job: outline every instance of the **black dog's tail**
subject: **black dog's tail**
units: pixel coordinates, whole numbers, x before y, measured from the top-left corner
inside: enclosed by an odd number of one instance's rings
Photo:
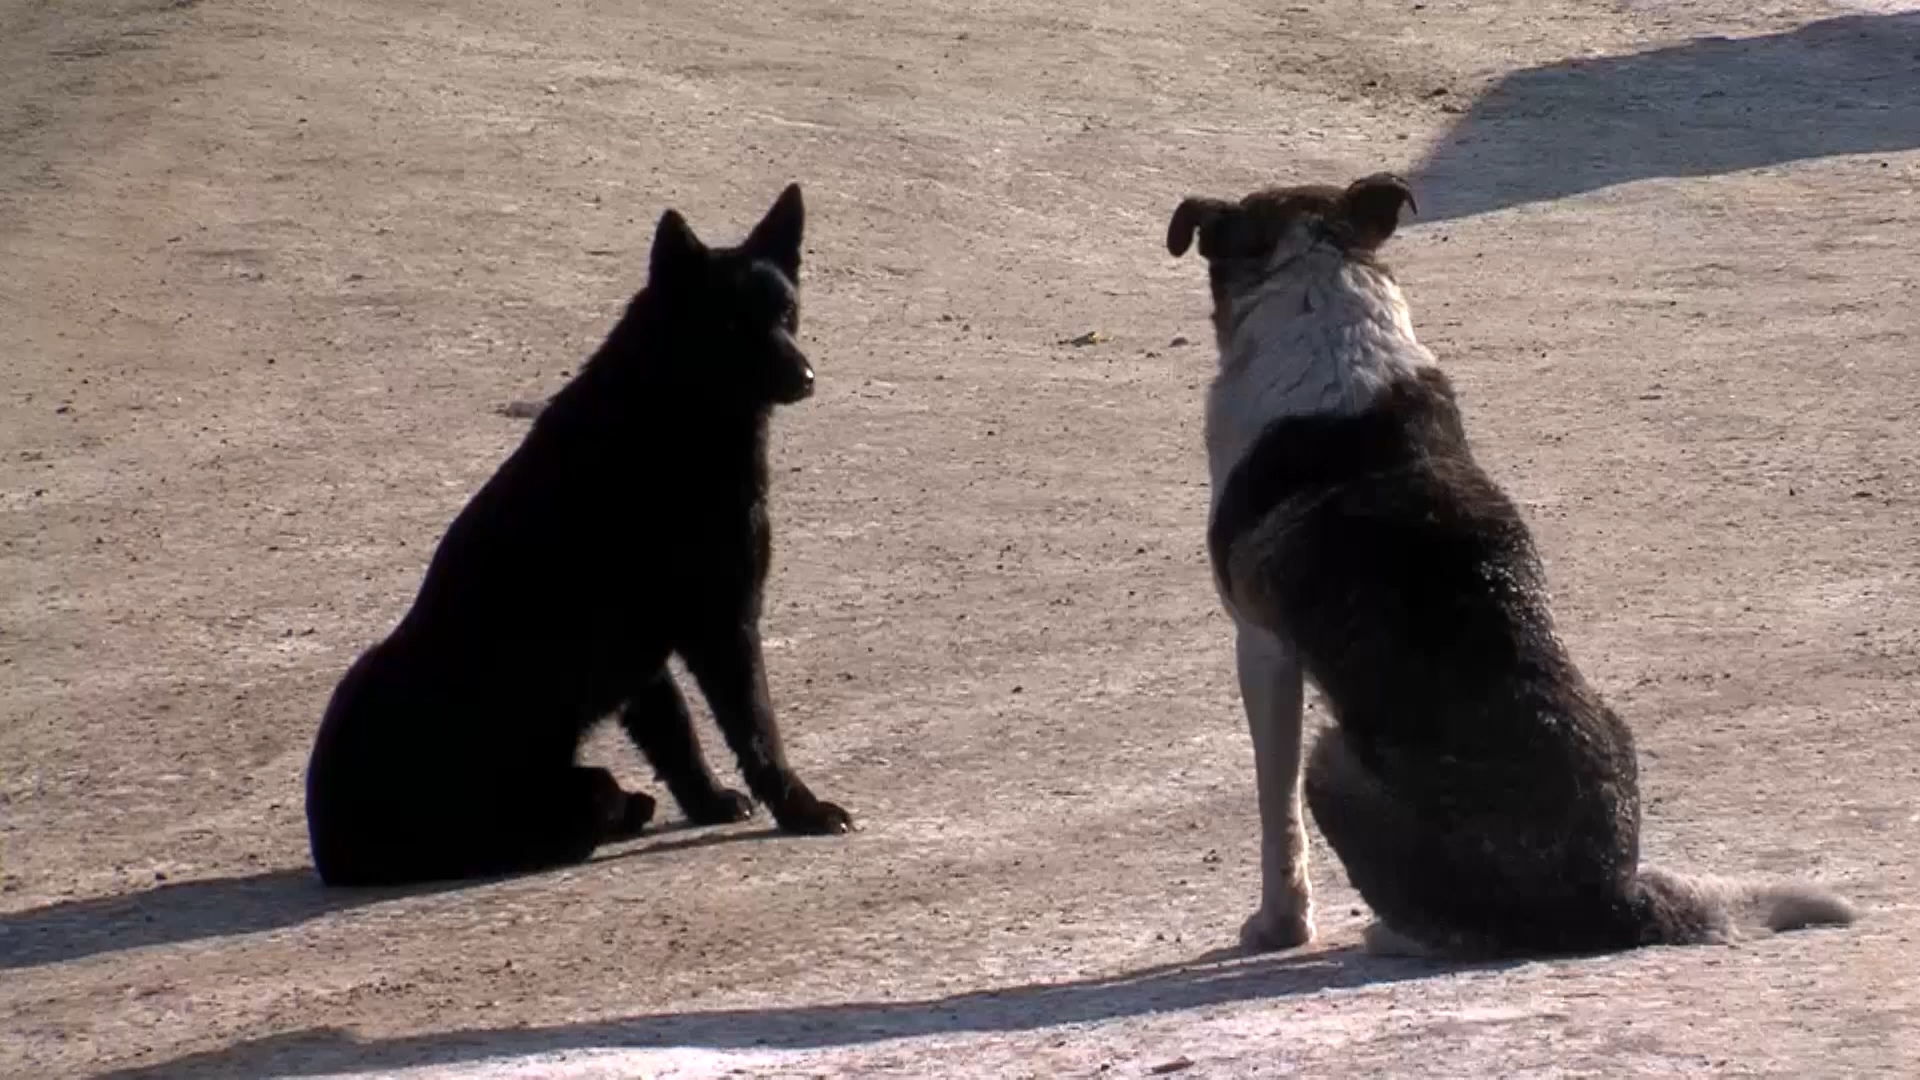
[[[1851,924],[1858,916],[1852,904],[1830,890],[1807,883],[1774,883],[1709,876],[1683,876],[1656,869],[1641,868],[1636,881],[1643,944],[1687,944],[1730,940],[1755,931],[1782,932],[1817,926]]]

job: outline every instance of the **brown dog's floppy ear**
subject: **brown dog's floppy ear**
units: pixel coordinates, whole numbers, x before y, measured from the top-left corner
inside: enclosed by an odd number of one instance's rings
[[[1353,245],[1364,250],[1373,250],[1385,243],[1397,228],[1400,211],[1403,205],[1417,213],[1417,205],[1410,187],[1404,179],[1394,174],[1382,172],[1362,178],[1349,186],[1339,200],[1337,215],[1344,226]]]
[[[1193,244],[1196,234],[1202,234],[1201,254],[1206,257],[1209,247],[1204,238],[1205,229],[1228,207],[1218,199],[1190,197],[1181,201],[1171,219],[1166,240],[1168,251],[1175,257],[1183,256]]]

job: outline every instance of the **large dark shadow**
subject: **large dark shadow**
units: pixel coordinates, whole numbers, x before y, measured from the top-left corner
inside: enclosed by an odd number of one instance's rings
[[[137,893],[64,902],[0,916],[0,971],[47,965],[118,951],[282,929],[335,912],[392,900],[476,886],[483,881],[467,881],[399,889],[326,889],[309,867],[167,884]],[[596,855],[595,862],[771,837],[773,829],[685,832],[670,827],[631,844]]]
[[[658,1014],[546,1028],[505,1028],[361,1041],[337,1027],[275,1036],[111,1075],[119,1080],[156,1077],[295,1076],[456,1064],[489,1058],[608,1048],[815,1049],[921,1036],[1022,1031],[1303,994],[1428,976],[1447,969],[1416,961],[1379,959],[1349,948],[1302,955],[1233,961],[1202,959],[1107,978],[978,992],[931,1000]]]
[[[1510,74],[1480,98],[1441,140],[1412,175],[1423,222],[1463,217],[1649,178],[1712,175],[1812,158],[1920,148],[1920,13],[1838,17],[1779,34],[1744,39],[1700,38],[1684,45],[1624,56],[1571,60]]]
[[[307,921],[333,911],[376,902],[402,894],[386,890],[326,890],[309,868],[270,871],[253,875],[176,882],[136,893],[63,902],[0,916],[0,971],[54,964],[94,955],[144,947],[277,929]]]

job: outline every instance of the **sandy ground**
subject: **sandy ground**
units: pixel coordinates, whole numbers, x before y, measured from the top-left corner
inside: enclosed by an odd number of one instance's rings
[[[1920,5],[1783,2],[923,2],[373,3],[368,0],[0,0],[0,1076],[1151,1075],[1251,1075],[1908,1074],[1920,1068],[1920,724],[1920,353]],[[1385,166],[1410,172],[1427,213],[1396,245],[1418,324],[1460,386],[1478,446],[1537,527],[1574,652],[1641,734],[1650,862],[1708,872],[1818,875],[1863,905],[1861,925],[1718,948],[1463,970],[1357,956],[1362,913],[1336,864],[1316,849],[1321,941],[1297,956],[1223,956],[1258,889],[1251,759],[1204,559],[1200,397],[1209,369],[1201,266],[1164,255],[1164,221],[1178,198],[1288,179],[1342,180]],[[556,389],[641,281],[652,220],[670,203],[716,240],[736,235],[795,177],[811,205],[806,331],[823,391],[779,421],[771,675],[796,758],[818,791],[853,808],[864,831],[831,841],[673,828],[564,873],[411,894],[325,894],[308,870],[299,787],[310,737],[335,678],[405,608],[440,529],[525,429],[501,408]],[[589,749],[638,785],[646,769],[610,737]]]

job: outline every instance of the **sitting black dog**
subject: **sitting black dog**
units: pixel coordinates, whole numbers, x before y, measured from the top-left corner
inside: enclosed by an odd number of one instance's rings
[[[758,625],[771,552],[767,437],[771,408],[810,396],[815,374],[795,341],[803,206],[798,185],[788,187],[740,247],[708,249],[678,212],[668,209],[656,226],[647,285],[581,372],[549,402],[525,440],[458,516],[439,545],[414,604],[392,635],[359,658],[336,689],[322,722],[307,774],[307,814],[314,862],[324,882],[336,885],[394,884],[510,873],[583,861],[600,843],[636,835],[654,814],[652,798],[622,790],[607,770],[575,764],[579,743],[595,725],[613,713],[694,823],[732,822],[751,814],[750,799],[719,784],[703,762],[689,714],[666,665],[676,653],[694,675],[743,770],[747,786],[786,832],[829,835],[852,827],[847,812],[815,796],[786,763],[769,697]]]

